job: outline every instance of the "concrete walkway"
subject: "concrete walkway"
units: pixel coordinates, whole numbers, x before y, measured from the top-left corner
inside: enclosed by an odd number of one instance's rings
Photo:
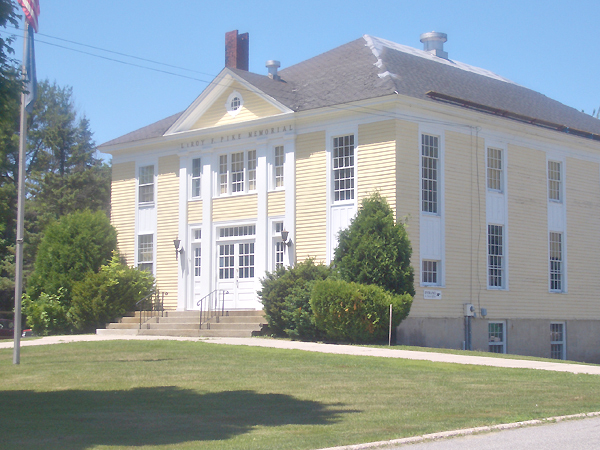
[[[336,354],[409,359],[437,362],[509,368],[533,369],[586,374],[600,375],[600,366],[596,366],[580,364],[559,363],[477,356],[403,350],[398,350],[393,348],[375,348],[350,345],[341,345],[262,338],[200,338],[123,335],[74,335],[70,336],[53,336],[21,341],[21,347],[37,345],[43,345],[87,341],[122,340],[153,340],[158,339],[184,341],[198,341],[217,344],[236,345],[290,349]],[[13,348],[13,340],[9,341],[0,341],[0,348]]]

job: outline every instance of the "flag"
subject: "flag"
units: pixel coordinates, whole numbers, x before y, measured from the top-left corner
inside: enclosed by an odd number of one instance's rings
[[[25,66],[26,75],[25,84],[25,89],[27,92],[25,99],[25,106],[26,110],[30,115],[33,110],[34,103],[37,93],[37,85],[35,61],[34,42],[34,31],[32,27],[28,27],[28,38],[25,44],[27,47]]]
[[[38,17],[40,13],[39,0],[18,0],[20,5],[21,5],[26,17],[28,23],[37,33],[38,29]]]

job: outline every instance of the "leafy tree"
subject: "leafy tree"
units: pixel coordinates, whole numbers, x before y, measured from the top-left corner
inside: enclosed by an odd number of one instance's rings
[[[110,223],[108,217],[101,211],[93,212],[85,210],[67,215],[48,226],[40,243],[31,277],[27,289],[27,293],[34,302],[44,293],[50,295],[58,295],[59,291],[63,288],[62,300],[68,310],[71,305],[73,284],[84,279],[88,274],[98,272],[101,266],[110,260],[113,252],[116,248],[116,232]]]
[[[38,96],[31,117],[31,124],[28,134],[29,172],[52,172],[61,175],[77,170],[81,171],[99,162],[94,156],[95,147],[89,127],[89,121],[84,117],[78,119],[73,100],[72,87],[59,87],[56,82],[51,83],[47,80],[43,80],[38,85]]]
[[[14,175],[17,163],[18,147],[19,105],[21,86],[17,64],[12,57],[14,53],[12,46],[13,38],[0,34],[0,310],[6,310],[11,309],[13,304],[12,299],[14,292],[14,281],[10,274],[14,272],[14,247],[16,236],[16,210],[16,181]],[[0,28],[4,29],[9,25],[18,26],[17,15],[14,3],[10,0],[0,0]]]
[[[85,117],[79,118],[76,112],[71,88],[63,88],[46,80],[38,84],[38,97],[33,111],[29,119],[27,171],[28,195],[26,201],[24,262],[25,282],[32,270],[38,247],[46,227],[63,216],[84,209],[101,210],[109,214],[111,168],[94,157],[96,149],[89,123]],[[11,104],[12,122],[0,120],[0,308],[10,309],[14,303],[14,248],[16,225],[16,176],[18,160],[18,130],[19,102],[17,91]]]
[[[340,232],[338,246],[335,250],[334,264],[344,280],[364,284],[374,284],[393,293],[401,295],[407,293],[414,297],[415,292],[413,282],[414,276],[410,261],[412,251],[407,233],[402,223],[395,223],[393,211],[379,193],[375,192],[369,197],[363,199],[357,215],[348,228]]]

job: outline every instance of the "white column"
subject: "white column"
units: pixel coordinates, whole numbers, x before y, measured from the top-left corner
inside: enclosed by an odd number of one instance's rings
[[[265,273],[268,269],[268,239],[269,235],[268,210],[268,175],[267,153],[269,149],[268,143],[265,139],[261,139],[256,145],[257,167],[257,217],[256,228],[255,251],[255,289],[260,290],[260,279],[264,277]],[[257,304],[257,307],[261,306]]]
[[[189,287],[191,283],[189,281],[189,265],[191,248],[190,241],[190,237],[188,236],[187,217],[188,187],[187,178],[187,173],[188,157],[180,157],[179,182],[179,208],[178,231],[178,238],[181,241],[180,246],[185,250],[179,254],[178,275],[178,287],[177,310],[186,310],[188,305]]]
[[[285,249],[284,260],[284,264],[288,266],[294,266],[296,262],[295,259],[295,235],[296,217],[295,213],[296,209],[296,195],[295,172],[295,134],[290,134],[285,136],[284,147],[285,154],[284,169],[285,203],[285,210],[284,229],[288,231],[289,235],[288,240],[293,244]]]
[[[201,185],[203,206],[202,223],[202,248],[201,263],[202,269],[201,282],[203,287],[202,296],[206,295],[216,288],[215,269],[214,267],[215,261],[214,257],[216,248],[213,236],[212,217],[212,201],[215,175],[212,169],[214,160],[216,165],[218,162],[218,157],[211,153],[207,153],[202,155],[202,178]],[[218,165],[214,168],[218,171]]]

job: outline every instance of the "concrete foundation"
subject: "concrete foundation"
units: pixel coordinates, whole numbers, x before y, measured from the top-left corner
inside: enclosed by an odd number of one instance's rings
[[[456,349],[463,349],[465,345],[465,322],[464,317],[456,318],[429,318],[407,317],[396,330],[397,344],[415,346]],[[546,319],[504,319],[506,353],[520,355],[551,358],[551,341],[550,324],[558,321]],[[564,320],[565,345],[566,349],[566,359],[576,361],[600,364],[600,320]],[[471,336],[472,350],[489,351],[488,324],[500,320],[488,320],[474,317],[471,322]]]

